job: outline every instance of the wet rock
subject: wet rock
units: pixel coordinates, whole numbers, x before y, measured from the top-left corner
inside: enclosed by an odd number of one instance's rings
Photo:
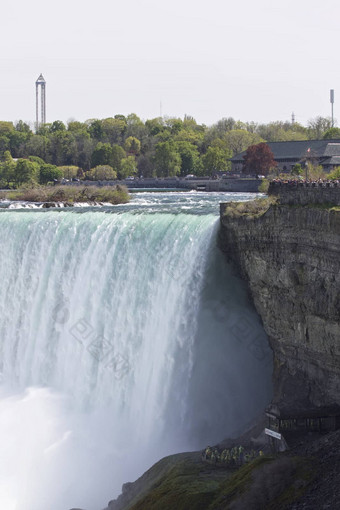
[[[274,353],[274,402],[294,406],[311,404],[315,406],[340,404],[340,211],[314,206],[273,206],[260,217],[233,217],[223,215],[223,204],[221,204],[221,217],[220,246],[230,260],[234,262],[242,276],[247,280],[254,303],[262,319]]]

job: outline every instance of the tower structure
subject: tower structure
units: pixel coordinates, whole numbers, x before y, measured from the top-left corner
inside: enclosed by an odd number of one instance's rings
[[[39,85],[40,87],[40,100],[41,106],[40,110],[41,124],[45,124],[46,122],[46,82],[42,74],[41,73],[36,81],[36,129],[38,129],[39,125]]]

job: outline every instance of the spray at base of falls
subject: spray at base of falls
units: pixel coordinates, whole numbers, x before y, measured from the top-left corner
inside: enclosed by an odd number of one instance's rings
[[[4,241],[0,246],[1,373],[4,387],[0,404],[0,453],[8,467],[0,478],[0,506],[7,509],[56,510],[77,506],[97,510],[118,493],[123,482],[133,479],[163,455],[203,446],[221,439],[249,420],[270,398],[270,352],[258,318],[249,304],[244,287],[233,275],[215,245],[217,221],[214,215],[126,212],[121,214],[57,212],[7,212],[0,213],[0,235]]]

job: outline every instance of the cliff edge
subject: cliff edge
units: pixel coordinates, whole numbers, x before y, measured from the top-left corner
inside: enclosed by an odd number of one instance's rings
[[[328,202],[301,205],[302,189],[296,193],[297,200],[280,205],[280,199],[255,214],[250,205],[241,207],[236,204],[221,204],[221,224],[219,243],[222,250],[237,267],[242,277],[247,280],[254,303],[261,317],[274,353],[274,371],[273,376],[274,392],[273,403],[283,407],[304,408],[326,405],[340,404],[340,208]]]

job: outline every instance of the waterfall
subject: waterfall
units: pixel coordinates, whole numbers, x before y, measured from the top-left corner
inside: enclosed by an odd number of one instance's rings
[[[0,216],[0,314],[0,367],[1,377],[0,412],[0,456],[6,460],[0,472],[0,507],[9,510],[24,508],[31,510],[66,510],[74,506],[98,510],[118,493],[122,483],[133,479],[163,455],[204,446],[222,439],[250,420],[267,402],[270,396],[270,352],[259,319],[248,301],[246,290],[216,248],[217,218],[213,215],[121,209],[118,213],[98,211],[1,211]]]

